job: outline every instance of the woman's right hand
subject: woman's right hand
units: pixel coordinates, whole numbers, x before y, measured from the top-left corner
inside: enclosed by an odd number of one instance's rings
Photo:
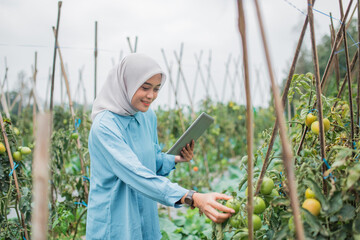
[[[228,200],[232,198],[232,197],[224,194],[216,193],[217,192],[202,194],[204,193],[197,193],[197,192],[193,194],[194,207],[197,207],[203,213],[211,220],[216,223],[221,223],[223,222],[234,214],[235,214],[235,210],[231,208],[229,208],[216,201],[217,200],[221,199]]]

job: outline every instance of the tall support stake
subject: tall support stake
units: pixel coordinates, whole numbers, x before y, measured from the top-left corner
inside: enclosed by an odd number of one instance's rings
[[[13,168],[13,172],[12,176],[14,177],[15,185],[17,193],[17,201],[20,202],[21,196],[20,189],[19,185],[16,171],[14,163],[10,146],[7,135],[3,119],[1,112],[0,113],[0,123],[4,139],[5,145],[9,160],[11,168],[12,170]],[[24,215],[20,209],[21,221],[21,223],[24,230],[24,234],[26,239],[29,239],[29,234],[28,236],[27,228],[25,223],[25,219]]]
[[[326,161],[325,142],[325,135],[323,121],[322,95],[322,92],[320,80],[320,74],[318,56],[317,52],[315,36],[314,19],[312,9],[312,0],[308,0],[308,13],[310,30],[311,38],[313,61],[315,73],[316,95],[317,106],[319,126],[319,131],[320,151],[321,159],[325,161]],[[323,188],[325,193],[327,192],[325,180],[323,178]],[[322,168],[323,172],[327,171],[326,170],[326,166],[324,162]]]
[[[283,105],[281,101],[278,87],[273,74],[271,61],[264,29],[259,5],[257,0],[254,0],[256,8],[257,16],[261,33],[264,50],[266,58],[269,75],[271,82],[272,90],[275,104],[275,108],[277,117],[279,124],[279,129],[282,146],[283,157],[283,161],[286,174],[289,186],[290,201],[293,212],[295,227],[296,236],[298,240],[305,240],[303,226],[301,221],[301,217],[299,203],[297,195],[297,188],[295,178],[293,160],[293,155],[289,139],[288,139],[284,114]]]
[[[50,110],[52,113],[53,107],[53,103],[54,85],[55,74],[56,60],[57,46],[58,32],[59,28],[60,16],[61,11],[62,1],[59,1],[58,4],[58,12],[57,23],[55,37],[54,51],[53,64],[52,74],[51,87],[50,105]]]
[[[300,51],[306,31],[308,24],[308,15],[305,19],[300,36],[298,42],[293,59],[289,72],[284,89],[282,97],[282,103],[284,107],[285,105],[291,83],[292,78],[295,71],[296,65],[300,52]],[[255,196],[259,193],[262,181],[268,166],[269,160],[278,130],[279,130],[279,126],[278,119],[276,119],[271,136],[265,158],[260,175],[258,181],[256,185]]]
[[[354,143],[353,145],[354,139],[354,120],[352,96],[351,73],[349,61],[349,57],[348,46],[347,42],[346,31],[345,27],[343,27],[343,32],[344,44],[346,60],[347,72],[348,91],[349,97],[350,116],[351,124],[350,122],[351,130],[351,147],[354,148]],[[343,11],[342,0],[339,0],[340,9],[341,15],[342,18],[343,16]]]
[[[357,134],[359,134],[360,116],[360,60],[358,63],[358,67],[357,84],[357,119],[356,117],[357,126],[356,130]],[[360,43],[360,0],[358,0],[358,40]],[[360,52],[360,47],[358,47],[358,56]]]
[[[340,73],[339,62],[339,58],[338,54],[335,54],[335,61],[334,65],[336,78],[337,87],[337,91],[339,91],[340,83]],[[330,14],[330,18],[331,22],[330,28],[331,32],[331,42],[333,46],[335,42],[335,31],[332,16],[331,12]]]
[[[248,60],[247,43],[246,28],[244,12],[243,5],[243,0],[238,0],[238,9],[239,15],[238,22],[238,26],[242,41],[243,58],[245,91],[246,91],[246,112],[247,142],[247,150],[248,160],[247,169],[248,177],[247,175],[248,192],[247,207],[248,229],[248,235],[250,240],[252,240],[254,235],[252,215],[253,215],[253,188],[252,184],[253,178],[253,125],[253,114],[251,98],[249,77]]]
[[[35,61],[34,66],[33,83],[33,101],[34,99],[33,104],[33,134],[35,137],[36,129],[36,108],[35,93],[34,93],[36,86],[37,69],[37,52],[35,52]]]
[[[96,98],[97,92],[97,58],[98,54],[97,41],[97,21],[95,21],[95,40],[94,57],[94,99]]]
[[[61,66],[61,70],[63,73],[64,78],[65,82],[65,86],[66,86],[69,103],[70,110],[74,124],[75,124],[75,115],[73,107],[73,103],[71,98],[71,94],[70,90],[69,83],[65,69],[61,53],[60,47],[58,41],[57,43],[58,49]],[[76,143],[77,151],[80,159],[81,167],[81,171],[83,176],[86,176],[85,166],[83,157],[81,151],[81,147],[80,138],[77,138]],[[84,192],[86,203],[88,199],[88,187],[86,182],[84,180],[83,182]],[[55,35],[56,30],[54,29],[53,30]]]
[[[50,157],[49,150],[51,146],[51,115],[48,113],[43,113],[38,116],[38,120],[37,125],[38,125],[36,135],[36,144],[34,152],[33,165],[33,198],[32,231],[32,235],[33,239],[42,240],[46,240],[48,233],[48,220],[49,210],[48,206],[49,196],[49,165]]]

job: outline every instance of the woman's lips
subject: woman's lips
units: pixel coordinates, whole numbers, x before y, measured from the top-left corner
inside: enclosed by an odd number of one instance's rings
[[[149,106],[150,104],[150,102],[148,102],[142,101],[142,102],[145,106]]]

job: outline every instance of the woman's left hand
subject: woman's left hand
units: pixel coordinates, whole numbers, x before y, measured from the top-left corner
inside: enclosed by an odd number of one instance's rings
[[[194,155],[193,153],[195,142],[193,139],[190,146],[190,144],[185,145],[187,146],[183,148],[180,155],[175,156],[175,161],[176,163],[181,162],[188,162],[192,159]]]

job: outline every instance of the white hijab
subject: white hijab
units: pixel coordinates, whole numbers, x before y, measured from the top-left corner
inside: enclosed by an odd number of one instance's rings
[[[94,101],[91,116],[92,120],[94,120],[97,114],[102,111],[107,110],[123,116],[134,115],[137,111],[131,104],[132,98],[139,87],[150,78],[155,75],[160,73],[162,75],[161,86],[162,87],[166,79],[165,75],[158,64],[155,60],[143,54],[137,53],[133,53],[128,55],[114,68],[110,71],[106,81],[100,92]]]

